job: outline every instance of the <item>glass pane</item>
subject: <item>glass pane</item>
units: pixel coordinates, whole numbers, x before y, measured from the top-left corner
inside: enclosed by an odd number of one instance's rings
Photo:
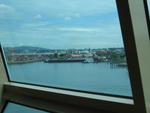
[[[32,108],[24,106],[17,104],[12,103],[8,103],[6,107],[7,108],[5,108],[3,113],[49,113],[51,112],[47,112],[39,110]]]
[[[21,82],[68,89],[98,93],[103,93],[126,96],[132,96],[128,70],[121,31],[117,9],[115,0],[0,0],[0,40],[4,48],[5,55],[10,75],[9,76],[11,81]]]
[[[148,5],[148,9],[150,13],[150,0],[147,0]]]

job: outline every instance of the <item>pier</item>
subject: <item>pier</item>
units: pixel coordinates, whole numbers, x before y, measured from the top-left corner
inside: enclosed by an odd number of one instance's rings
[[[52,59],[46,60],[43,62],[50,63],[60,63],[63,62],[61,63],[70,62],[84,62],[85,60],[86,59],[78,58],[71,58],[65,59],[61,59],[57,58],[59,59]]]

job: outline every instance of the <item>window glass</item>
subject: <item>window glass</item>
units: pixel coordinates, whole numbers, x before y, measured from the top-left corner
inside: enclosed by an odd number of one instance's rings
[[[17,104],[12,103],[8,103],[6,107],[7,108],[5,108],[3,113],[49,113],[51,112],[47,112],[36,109],[24,106]]]
[[[3,47],[9,73],[9,77],[11,81],[20,82],[53,87],[84,91],[98,93],[102,93],[125,96],[132,96],[127,63],[121,31],[117,9],[115,0],[0,0],[0,41]]]
[[[148,9],[150,13],[150,0],[147,0],[148,5]]]

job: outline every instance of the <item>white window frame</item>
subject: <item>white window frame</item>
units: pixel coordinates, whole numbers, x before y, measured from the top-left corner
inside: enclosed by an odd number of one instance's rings
[[[0,55],[0,109],[1,111],[7,100],[8,101],[12,101],[17,103],[22,104],[41,109],[62,113],[99,113],[101,112],[106,113],[110,112],[117,113],[150,113],[150,93],[149,89],[150,71],[149,66],[150,68],[150,45],[149,36],[146,17],[145,11],[144,4],[143,0],[116,0],[117,2],[121,25],[122,30],[125,44],[125,48],[127,52],[127,59],[129,66],[129,73],[133,75],[130,77],[133,94],[133,99],[130,99],[118,97],[114,97],[94,94],[90,94],[82,92],[78,92],[52,88],[48,88],[39,86],[30,85],[18,83],[15,83],[8,81],[6,67],[3,61],[2,52]]]

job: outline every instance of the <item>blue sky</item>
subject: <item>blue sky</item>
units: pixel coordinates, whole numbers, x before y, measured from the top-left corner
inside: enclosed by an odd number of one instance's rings
[[[1,43],[5,46],[22,46],[26,45],[31,46],[36,46],[54,49],[63,48],[61,49],[76,48],[100,48],[119,47],[123,47],[123,43],[122,38],[120,27],[119,20],[117,12],[115,0],[0,0],[0,39]]]
[[[150,12],[150,0],[147,0],[149,10]]]

